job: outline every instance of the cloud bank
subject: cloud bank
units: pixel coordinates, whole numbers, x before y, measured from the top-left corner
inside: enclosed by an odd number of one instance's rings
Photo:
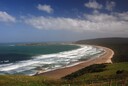
[[[39,4],[37,7],[39,11],[40,10],[48,13],[52,13],[54,11],[51,7],[50,5],[45,5],[47,4],[43,5]]]
[[[0,22],[15,22],[16,21],[15,17],[14,17],[10,15],[6,12],[2,11],[0,11]]]
[[[86,31],[90,31],[105,32],[109,31],[110,32],[119,31],[117,32],[124,31],[122,32],[127,31],[128,31],[128,20],[127,22],[128,16],[128,12],[124,12],[126,13],[121,13],[105,14],[104,13],[94,14],[90,15],[86,14],[84,19],[79,19],[67,18],[57,17],[59,18],[49,17],[42,17],[44,16],[37,17],[33,17],[25,20],[26,23],[34,27],[34,28],[41,29],[46,29],[63,30],[79,31],[81,32]],[[127,20],[126,18],[127,15]]]

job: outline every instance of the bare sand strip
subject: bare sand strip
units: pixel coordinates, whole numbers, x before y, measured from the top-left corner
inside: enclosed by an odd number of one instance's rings
[[[65,76],[79,70],[90,65],[95,64],[108,63],[112,63],[111,58],[112,58],[114,54],[113,50],[112,50],[108,48],[99,46],[94,46],[96,47],[103,48],[105,50],[105,54],[104,54],[97,58],[84,61],[81,62],[81,63],[71,67],[68,67],[64,68],[51,71],[39,74],[36,75],[40,75],[53,79],[60,79]]]

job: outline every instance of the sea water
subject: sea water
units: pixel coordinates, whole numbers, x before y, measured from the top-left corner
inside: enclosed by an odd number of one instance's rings
[[[19,46],[13,44],[9,44],[3,45],[4,44],[0,45],[0,74],[20,74],[31,75],[35,74],[40,70],[44,71],[44,72],[53,70],[74,65],[81,61],[90,59],[98,56],[102,54],[103,54],[104,50],[100,48],[97,48],[93,46],[87,45],[80,45],[62,44],[52,44],[37,46],[25,46],[21,45]]]

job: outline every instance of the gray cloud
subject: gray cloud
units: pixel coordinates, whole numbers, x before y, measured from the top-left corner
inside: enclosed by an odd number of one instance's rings
[[[121,13],[114,13],[122,20],[128,21],[128,12],[125,12]]]
[[[86,7],[94,9],[102,9],[103,6],[97,2],[95,1],[97,0],[90,0],[89,2],[84,4],[85,6]]]
[[[15,17],[14,17],[10,15],[6,12],[2,11],[0,11],[0,21],[3,22],[15,22],[16,21]]]
[[[52,9],[50,5],[45,5],[47,4],[43,5],[40,4],[37,6],[38,10],[44,11],[48,13],[52,13],[54,11],[53,8]]]

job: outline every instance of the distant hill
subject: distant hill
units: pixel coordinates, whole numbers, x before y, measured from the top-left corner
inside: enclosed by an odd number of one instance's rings
[[[102,45],[107,44],[128,44],[128,38],[99,38],[95,39],[81,40],[74,43],[85,44],[96,44],[100,45],[104,44]]]
[[[114,57],[112,59],[113,62],[128,62],[128,38],[98,38],[96,39],[82,40],[76,42],[74,42],[78,44],[82,44],[97,45],[107,47],[112,49],[115,53]]]

